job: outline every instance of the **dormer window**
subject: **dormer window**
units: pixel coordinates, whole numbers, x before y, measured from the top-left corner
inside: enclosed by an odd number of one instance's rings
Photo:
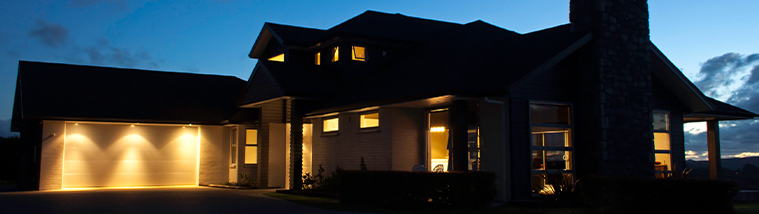
[[[365,47],[361,46],[354,46],[356,45],[352,46],[352,60],[357,61],[366,61],[366,54]]]
[[[271,61],[284,62],[285,60],[285,54],[283,53],[281,54],[280,54],[276,56],[270,58],[267,60]]]
[[[335,62],[339,60],[339,46],[337,46],[333,48],[332,53],[332,62]]]
[[[315,65],[320,65],[320,61],[321,55],[320,57],[320,52],[317,52],[315,55]]]

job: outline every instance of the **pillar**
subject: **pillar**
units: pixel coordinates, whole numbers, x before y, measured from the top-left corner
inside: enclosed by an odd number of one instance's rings
[[[707,122],[707,135],[708,155],[710,179],[717,180],[720,178],[721,164],[720,140],[719,137],[719,121],[713,120]]]
[[[450,132],[452,143],[452,155],[450,156],[452,165],[452,171],[468,171],[468,140],[467,138],[468,134],[466,117],[467,119],[467,106],[468,104],[467,99],[459,98],[455,98],[449,110]]]
[[[291,190],[300,190],[302,186],[302,181],[301,177],[303,169],[303,117],[301,113],[303,110],[303,101],[299,100],[291,100],[290,121],[290,159],[289,185]]]

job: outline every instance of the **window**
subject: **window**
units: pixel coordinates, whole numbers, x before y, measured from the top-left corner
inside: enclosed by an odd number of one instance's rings
[[[320,61],[321,55],[320,57],[320,52],[317,52],[315,55],[315,65],[320,65]]]
[[[257,164],[257,140],[258,142],[257,134],[257,130],[255,129],[247,129],[246,131],[245,152],[245,164]]]
[[[332,58],[332,62],[335,62],[339,60],[339,46],[337,46],[333,48],[332,53],[333,57]]]
[[[323,119],[323,132],[331,132],[338,131],[339,129],[339,121],[337,117],[333,117],[335,118],[327,118]]]
[[[656,178],[666,178],[668,174],[672,172],[671,149],[669,121],[669,112],[655,110],[653,113],[653,123],[654,145],[655,161],[654,165],[656,173]]]
[[[571,113],[571,106],[564,104],[536,103],[530,103],[529,113],[531,130],[532,180],[532,194],[544,194],[546,190],[552,190],[554,182],[559,182],[565,179],[573,179],[573,153]]]
[[[360,117],[360,128],[371,128],[378,127],[379,123],[379,113],[375,112],[376,113],[369,113],[361,114]]]
[[[366,54],[365,47],[359,46],[352,46],[352,60],[357,61],[366,61]]]
[[[236,163],[237,155],[237,142],[238,140],[237,129],[232,129],[230,138],[231,140],[230,146],[231,144],[230,153],[230,164],[234,164]]]
[[[280,54],[276,56],[270,58],[267,60],[271,61],[284,62],[285,60],[285,54],[283,53],[281,54]]]

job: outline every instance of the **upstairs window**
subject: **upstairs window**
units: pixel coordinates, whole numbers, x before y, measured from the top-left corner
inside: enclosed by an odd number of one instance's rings
[[[270,58],[267,60],[271,61],[284,62],[285,60],[285,54],[283,53],[281,54]]]
[[[371,113],[365,113],[360,115],[360,128],[374,128],[379,126],[379,113],[375,112]]]
[[[339,130],[339,119],[336,117],[332,118],[327,118],[323,119],[323,132],[335,132]]]
[[[366,54],[365,47],[359,46],[352,46],[352,60],[357,61],[366,61]]]
[[[339,60],[339,46],[337,46],[333,48],[332,53],[332,62],[335,62]]]
[[[315,55],[315,65],[320,65],[320,61],[321,55],[320,57],[320,52],[317,52]]]

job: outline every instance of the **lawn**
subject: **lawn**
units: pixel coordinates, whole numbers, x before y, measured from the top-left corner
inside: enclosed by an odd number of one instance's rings
[[[759,213],[759,203],[757,202],[753,202],[755,203],[736,203],[735,206],[737,210],[738,208],[738,214],[754,214]]]

